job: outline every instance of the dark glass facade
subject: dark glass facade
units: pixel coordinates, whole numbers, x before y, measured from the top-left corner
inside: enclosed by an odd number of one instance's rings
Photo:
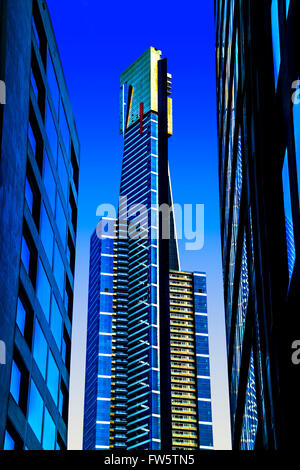
[[[199,276],[189,274],[189,285],[182,284],[180,292],[171,293],[172,277],[181,276],[174,220],[171,212],[168,238],[162,238],[162,219],[158,210],[161,204],[172,205],[168,160],[168,139],[172,134],[172,101],[170,97],[171,77],[167,72],[166,59],[161,59],[161,51],[150,48],[121,75],[120,128],[124,141],[118,220],[102,218],[91,240],[85,400],[83,449],[112,449],[143,450],[213,448],[211,408],[206,299],[206,281],[194,295],[193,286]],[[195,324],[199,314],[203,316],[202,329],[196,336]],[[190,365],[187,375],[181,373],[185,363]],[[171,311],[176,322],[171,323]],[[187,308],[179,305],[187,302]],[[176,306],[171,306],[171,297]]]
[[[1,56],[0,79],[6,83],[6,104],[0,106],[0,288],[1,307],[0,318],[0,339],[5,345],[5,364],[0,364],[0,448],[9,449],[50,450],[67,449],[67,437],[69,382],[77,213],[79,158],[79,142],[56,42],[46,2],[39,0],[21,2],[16,8],[15,1],[1,0],[0,5],[0,50]]]
[[[300,109],[296,95],[300,68],[298,49],[300,9],[296,0],[216,0],[215,4],[219,171],[221,226],[223,269],[232,432],[234,449],[279,449],[296,445],[297,427],[300,415],[297,393],[299,389],[299,371],[292,361],[292,344],[297,338],[299,330],[299,261],[297,257],[299,242],[299,148]]]

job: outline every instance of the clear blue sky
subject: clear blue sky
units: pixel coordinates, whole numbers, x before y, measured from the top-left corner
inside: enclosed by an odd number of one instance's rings
[[[213,0],[178,3],[153,0],[149,2],[133,1],[125,2],[90,0],[47,0],[55,31],[81,144],[81,154],[79,210],[76,269],[71,386],[69,444],[71,448],[81,448],[84,376],[88,278],[89,238],[97,223],[96,209],[99,204],[111,203],[116,205],[119,191],[122,149],[118,128],[119,118],[119,74],[150,46],[160,49],[168,60],[168,70],[173,76],[172,92],[174,112],[174,136],[170,139],[169,155],[174,203],[183,204],[205,204],[205,246],[200,252],[185,252],[183,243],[179,244],[182,270],[206,271],[208,278],[208,299],[213,402],[214,435],[216,448],[224,449],[230,447],[230,440],[223,298],[220,249],[216,114],[214,20]]]

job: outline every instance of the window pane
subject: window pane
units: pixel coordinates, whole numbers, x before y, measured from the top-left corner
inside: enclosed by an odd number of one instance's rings
[[[5,433],[4,450],[14,450],[15,448],[15,443],[13,439],[8,432],[7,430]]]
[[[43,437],[43,441],[42,445],[44,450],[54,450],[55,446],[55,432],[56,430],[54,422],[51,417],[49,412],[48,411],[46,407],[45,410],[44,422]]]
[[[51,351],[49,351],[48,365],[47,372],[47,385],[55,403],[57,404],[58,398],[58,391],[59,375],[59,371]]]
[[[36,155],[36,140],[35,135],[34,133],[31,125],[29,121],[28,130],[28,138],[34,155]]]
[[[276,89],[277,85],[279,73],[281,59],[280,46],[279,25],[278,4],[278,0],[272,0],[271,13],[272,30],[273,50],[274,71],[275,81]]]
[[[54,214],[55,211],[55,204],[56,186],[49,160],[47,155],[45,152],[44,161],[43,180],[48,197]]]
[[[61,148],[59,145],[58,165],[58,172],[63,191],[63,192],[66,202],[68,201],[68,183],[69,179],[67,170],[62,152]]]
[[[285,216],[286,230],[287,252],[288,262],[289,276],[289,280],[291,280],[294,268],[295,260],[295,244],[293,224],[292,211],[291,199],[290,184],[289,173],[288,160],[288,156],[286,152],[284,162],[282,176],[283,180],[284,202]]]
[[[41,441],[42,426],[43,414],[43,401],[40,394],[37,389],[35,384],[31,379],[30,392],[28,412],[28,422],[39,441]]]
[[[26,177],[25,190],[25,198],[31,213],[33,212],[33,192],[30,184],[27,178]]]
[[[50,264],[52,267],[53,249],[53,239],[54,239],[52,227],[46,210],[44,204],[42,204],[41,210],[40,231],[41,240],[43,244],[45,250]]]
[[[51,320],[50,324],[51,330],[58,347],[59,351],[61,350],[62,327],[62,316],[59,310],[55,297],[53,295],[52,300]]]
[[[56,243],[55,243],[54,264],[54,274],[60,293],[63,299],[64,289],[64,266],[60,253],[59,249]]]
[[[17,311],[17,315],[16,320],[18,326],[22,334],[24,335],[25,330],[26,312],[26,311],[20,299],[18,299]]]
[[[29,274],[30,260],[30,251],[27,243],[23,235],[22,240],[22,247],[21,258],[25,268],[28,274]]]
[[[41,306],[48,321],[49,323],[50,303],[50,299],[51,289],[49,281],[44,269],[44,268],[39,258],[37,271],[36,290],[36,294]]]
[[[52,98],[56,114],[57,114],[58,117],[59,97],[59,89],[54,68],[52,59],[50,54],[48,50],[47,76],[48,84],[50,88]]]
[[[33,356],[40,370],[40,371],[44,378],[46,377],[47,352],[47,343],[43,333],[37,319],[35,319],[34,328],[33,351]]]
[[[61,201],[59,194],[57,198],[56,217],[56,221],[63,245],[65,248],[66,238],[66,220],[65,215]]]
[[[62,101],[61,100],[60,111],[60,129],[62,134],[63,142],[68,156],[69,154],[69,147],[70,137],[69,128],[67,122],[65,111]]]
[[[58,141],[56,128],[54,122],[51,110],[50,109],[49,103],[47,100],[46,119],[46,131],[48,138],[51,151],[55,162],[57,161],[57,141]]]
[[[19,403],[20,387],[21,377],[21,373],[18,367],[15,362],[16,361],[13,361],[12,366],[11,379],[10,388],[10,392],[13,397],[17,403]]]

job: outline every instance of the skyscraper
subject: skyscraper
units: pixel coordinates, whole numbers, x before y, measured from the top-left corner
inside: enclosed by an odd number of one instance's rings
[[[78,190],[79,154],[79,143],[73,115],[49,13],[45,1],[37,0],[16,3],[10,0],[0,0],[0,78],[6,89],[6,104],[0,104],[0,295],[1,302],[0,321],[0,337],[3,353],[0,368],[0,449],[66,449],[67,443],[68,405],[71,337]]]
[[[124,139],[124,146],[118,218],[103,217],[91,239],[84,425],[83,448],[88,449],[178,449],[213,448],[205,275],[180,272],[168,162],[168,139],[172,134],[171,76],[167,72],[167,60],[161,58],[161,52],[151,47],[121,74],[120,131]],[[170,210],[158,212],[161,206]]]
[[[231,418],[234,449],[277,449],[296,446],[300,413],[298,400],[299,370],[292,360],[293,342],[299,338],[299,260],[297,256],[299,241],[300,111],[297,93],[300,65],[297,53],[299,35],[297,26],[300,18],[299,3],[294,0],[264,0],[227,1],[215,0],[219,173],[222,248],[228,355],[229,385],[231,400]]]

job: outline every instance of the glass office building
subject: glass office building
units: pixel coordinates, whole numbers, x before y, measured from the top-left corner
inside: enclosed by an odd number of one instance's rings
[[[17,7],[11,0],[1,0],[0,5],[0,78],[6,85],[6,104],[0,108],[0,294],[1,301],[0,324],[0,340],[5,346],[5,363],[0,365],[0,447],[8,450],[17,449],[42,450],[67,449],[67,437],[69,382],[76,235],[79,161],[79,142],[56,42],[46,2],[41,0],[21,2]]]
[[[208,337],[207,329],[196,336],[195,317],[195,303],[201,295],[206,298],[206,284],[198,287],[204,291],[195,295],[193,289],[199,276],[190,274],[188,286],[183,282],[180,293],[170,293],[170,285],[178,281],[172,279],[171,269],[181,276],[173,211],[166,217],[160,217],[159,207],[163,204],[173,207],[168,164],[168,139],[172,134],[171,76],[167,72],[166,59],[161,59],[161,52],[151,47],[121,75],[120,128],[124,143],[118,219],[102,218],[91,240],[85,401],[83,449],[115,449],[140,450],[209,448],[213,448],[209,368]],[[173,316],[179,321],[170,323],[171,302],[184,303],[188,297],[187,318],[180,314],[181,306],[177,304]],[[197,312],[207,319],[206,302]],[[163,222],[168,223],[168,237],[162,237]],[[186,362],[190,363],[188,374],[181,375],[182,367]],[[204,318],[202,327],[208,326]]]
[[[299,42],[298,22],[300,18],[299,3],[295,0],[242,0],[215,0],[215,7],[219,170],[222,251],[230,395],[233,449],[277,449],[296,446],[297,442],[297,425],[300,415],[297,393],[299,389],[299,371],[291,360],[293,342],[298,339],[299,325],[299,262],[296,257],[299,246],[299,220],[300,130],[299,83],[300,64],[297,50]]]

